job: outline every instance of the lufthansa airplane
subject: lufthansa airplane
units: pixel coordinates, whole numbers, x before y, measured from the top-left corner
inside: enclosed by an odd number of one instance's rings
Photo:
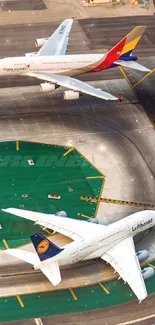
[[[0,76],[7,75],[23,75],[37,78],[46,82],[40,85],[42,91],[50,91],[54,90],[60,86],[62,86],[69,89],[69,90],[64,91],[64,99],[69,100],[78,99],[81,94],[86,94],[107,100],[120,100],[123,98],[118,98],[100,89],[91,86],[84,82],[78,80],[72,77],[86,73],[99,71],[118,66],[122,66],[132,68],[141,71],[150,71],[150,70],[136,62],[137,57],[131,54],[140,39],[145,29],[145,26],[140,26],[136,27],[106,54],[92,54],[64,55],[66,54],[70,31],[73,23],[73,19],[68,19],[61,23],[61,24],[50,38],[40,39],[36,39],[36,46],[41,46],[41,49],[37,52],[29,53],[25,53],[25,56],[21,57],[14,57],[4,58],[0,60]]]
[[[62,212],[57,213],[57,215],[51,214],[46,214],[13,208],[1,209],[6,212],[35,222],[35,224],[51,229],[64,235],[71,238],[73,241],[61,248],[52,243],[52,242],[41,234],[36,233],[31,236],[31,239],[37,253],[16,249],[7,249],[5,252],[31,264],[34,269],[40,269],[54,286],[60,283],[61,279],[60,266],[73,264],[77,262],[91,259],[100,258],[110,264],[125,282],[127,282],[139,300],[140,301],[146,298],[147,293],[144,280],[154,274],[153,268],[146,268],[142,271],[140,267],[139,261],[145,260],[149,255],[146,250],[142,251],[136,253],[133,240],[133,236],[155,225],[155,211],[147,210],[135,213],[121,220],[107,226],[68,218],[61,217]]]

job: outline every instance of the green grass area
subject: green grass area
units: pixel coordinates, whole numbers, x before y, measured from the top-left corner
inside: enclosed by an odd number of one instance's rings
[[[80,195],[91,196],[99,196],[102,183],[102,179],[87,180],[86,176],[99,176],[102,174],[94,168],[90,163],[75,150],[71,152],[66,156],[62,156],[69,148],[58,146],[21,142],[19,144],[19,151],[16,151],[16,147],[15,142],[9,142],[5,143],[0,143],[0,177],[1,181],[0,200],[0,207],[5,208],[12,207],[30,210],[47,213],[55,213],[58,211],[65,210],[70,218],[78,218],[83,219],[83,217],[79,217],[79,213],[93,217],[96,209],[96,203],[88,202],[80,200]],[[32,233],[40,231],[40,227],[35,225],[30,221],[19,218],[1,211],[0,214],[0,222],[2,229],[0,232],[0,248],[5,248],[2,239],[6,239],[10,247],[15,247],[29,242],[29,237]],[[57,194],[61,196],[61,200],[49,199],[47,194]],[[34,166],[29,166],[28,162],[29,158],[33,160],[35,164]],[[22,196],[26,194],[26,198]]]

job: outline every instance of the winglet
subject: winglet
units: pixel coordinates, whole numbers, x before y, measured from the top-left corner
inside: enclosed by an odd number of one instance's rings
[[[60,252],[64,250],[65,249],[62,249],[57,246],[44,236],[41,234],[36,233],[30,236],[30,237],[37,253],[38,255],[40,260],[43,261],[45,260],[53,257],[60,253]]]

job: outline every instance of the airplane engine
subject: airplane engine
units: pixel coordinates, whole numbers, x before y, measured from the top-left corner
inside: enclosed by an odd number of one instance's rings
[[[98,224],[99,223],[97,218],[92,218],[88,220],[88,222]]]
[[[80,96],[79,92],[77,92],[70,90],[66,90],[68,91],[64,91],[63,96],[64,99],[67,100],[74,100],[79,98]]]
[[[25,56],[28,57],[34,56],[38,53],[36,52],[32,52],[30,53],[25,53]]]
[[[144,279],[145,280],[151,277],[155,274],[155,270],[151,267],[146,267],[148,268],[144,268],[142,271],[142,275]]]
[[[48,40],[50,38],[39,38],[41,39],[36,39],[35,45],[36,47],[40,47],[44,45]]]
[[[40,86],[41,91],[46,92],[52,91],[56,89],[57,88],[55,84],[51,84],[46,82],[45,83],[41,83]]]
[[[60,211],[54,214],[61,217],[67,217],[67,213],[64,211]]]
[[[149,257],[149,252],[146,250],[141,250],[143,251],[138,251],[136,254],[138,258],[139,262],[141,262]]]

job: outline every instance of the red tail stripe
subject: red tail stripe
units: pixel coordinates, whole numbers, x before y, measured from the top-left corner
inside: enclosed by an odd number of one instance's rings
[[[92,72],[104,70],[109,68],[113,63],[114,62],[118,60],[121,54],[121,53],[126,41],[126,37],[123,39],[114,47],[106,54],[106,56],[101,63],[91,70],[90,72]]]

